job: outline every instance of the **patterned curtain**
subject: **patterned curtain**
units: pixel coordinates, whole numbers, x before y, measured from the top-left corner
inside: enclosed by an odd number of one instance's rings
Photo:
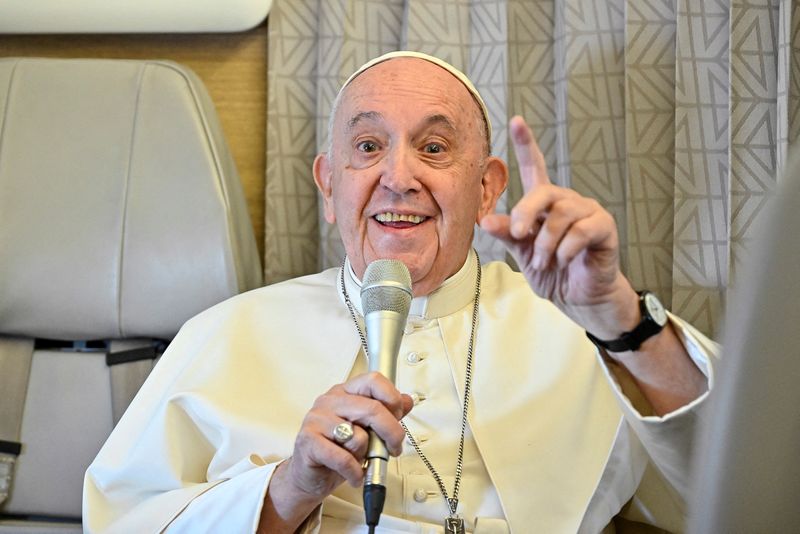
[[[677,313],[707,333],[714,334],[732,276],[753,235],[753,223],[772,190],[798,129],[800,20],[792,0],[368,0],[275,0],[269,19],[268,109],[265,274],[270,283],[339,264],[343,249],[335,230],[322,219],[310,169],[314,155],[327,145],[326,117],[339,86],[351,72],[371,57],[396,49],[413,49],[439,56],[465,71],[485,97],[494,127],[493,152],[511,163],[512,181],[499,210],[507,210],[521,195],[506,128],[509,116],[520,113],[532,125],[547,159],[552,180],[600,200],[616,217],[622,240],[623,268],[636,287],[653,289]],[[475,241],[484,261],[506,257],[501,246],[478,234]]]

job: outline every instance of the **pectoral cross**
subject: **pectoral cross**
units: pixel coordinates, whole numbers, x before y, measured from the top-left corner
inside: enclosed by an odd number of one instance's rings
[[[464,519],[459,516],[452,516],[446,518],[444,524],[444,529],[446,534],[466,534]]]

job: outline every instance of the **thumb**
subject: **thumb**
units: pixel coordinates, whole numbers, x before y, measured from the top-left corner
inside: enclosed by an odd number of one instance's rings
[[[514,239],[511,235],[510,228],[511,223],[509,215],[500,213],[486,214],[481,220],[479,224],[482,229],[494,237],[504,242],[509,245],[513,243]]]
[[[520,266],[526,263],[523,259],[530,253],[532,240],[528,238],[520,240],[511,235],[511,219],[508,214],[494,213],[481,218],[480,227],[485,231],[502,242],[506,249]]]
[[[414,401],[410,395],[404,393],[402,396],[402,415],[398,418],[401,419],[407,415],[408,415],[414,406]]]

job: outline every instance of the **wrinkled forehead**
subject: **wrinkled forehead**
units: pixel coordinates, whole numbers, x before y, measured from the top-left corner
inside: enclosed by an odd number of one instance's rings
[[[469,92],[480,109],[485,126],[487,145],[491,148],[491,139],[492,133],[488,110],[482,98],[476,88],[465,74],[450,64],[438,58],[423,53],[410,51],[394,51],[370,60],[353,73],[344,83],[340,89],[334,102],[334,110],[341,101],[346,88],[359,76],[369,69],[383,62],[396,58],[415,58],[427,61],[440,67],[448,72],[464,85]]]

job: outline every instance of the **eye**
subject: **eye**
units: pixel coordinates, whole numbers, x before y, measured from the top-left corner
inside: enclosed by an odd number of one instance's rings
[[[441,153],[444,149],[442,145],[438,143],[429,143],[424,146],[423,151],[430,154],[437,154]]]
[[[363,141],[357,144],[357,148],[359,151],[369,153],[375,152],[378,148],[377,144],[371,141]]]

